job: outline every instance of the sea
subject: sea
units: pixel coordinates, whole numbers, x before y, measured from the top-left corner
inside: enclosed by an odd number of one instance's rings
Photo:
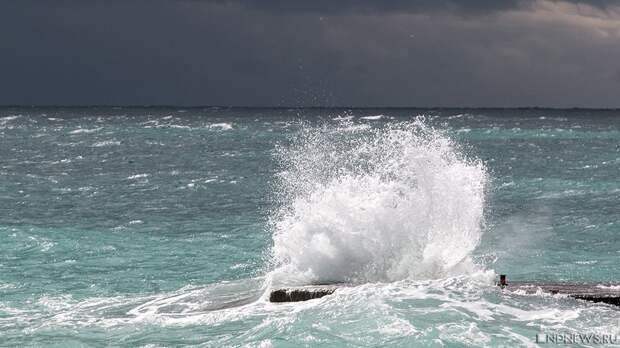
[[[161,107],[0,107],[0,347],[524,347],[555,346],[547,339],[577,335],[608,335],[605,342],[575,342],[571,346],[620,346],[620,308],[556,295],[503,291],[495,284],[501,273],[510,281],[587,282],[615,286],[620,278],[620,110],[554,109],[412,109]],[[269,294],[272,289],[315,284],[341,284],[335,294],[306,302],[270,303]]]

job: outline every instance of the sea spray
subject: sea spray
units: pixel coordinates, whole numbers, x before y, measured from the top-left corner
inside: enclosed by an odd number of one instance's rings
[[[304,126],[289,146],[278,147],[276,156],[282,168],[276,184],[280,206],[272,217],[273,240],[272,257],[275,264],[273,279],[275,283],[293,283],[366,282],[437,278],[469,270],[471,266],[469,255],[479,242],[483,222],[484,190],[487,177],[485,168],[480,161],[467,159],[452,140],[443,133],[426,125],[422,118],[411,122],[390,123],[374,128],[355,127],[351,124]]]

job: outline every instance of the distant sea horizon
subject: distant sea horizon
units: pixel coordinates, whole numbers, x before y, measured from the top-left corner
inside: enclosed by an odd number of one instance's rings
[[[299,105],[277,105],[273,106],[263,105],[251,106],[253,105],[204,105],[148,104],[143,105],[137,104],[59,104],[36,104],[32,105],[26,104],[2,104],[0,109],[15,108],[121,108],[161,108],[204,109],[218,108],[223,109],[344,109],[342,110],[353,109],[361,110],[368,109],[389,109],[436,110],[567,110],[615,111],[619,111],[620,107],[580,107],[582,106],[570,107],[538,106],[354,106],[338,105],[334,106],[322,105],[311,105],[307,106]]]

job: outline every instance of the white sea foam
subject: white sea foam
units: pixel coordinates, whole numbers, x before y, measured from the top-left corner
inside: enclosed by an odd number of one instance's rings
[[[72,134],[80,134],[84,133],[88,134],[90,133],[94,133],[102,129],[102,127],[98,127],[98,128],[89,129],[79,128],[74,130],[69,133]]]
[[[598,288],[612,290],[620,290],[620,284],[616,285],[606,285],[600,284],[602,285],[597,285]]]
[[[141,174],[136,174],[128,177],[126,178],[130,180],[134,179],[138,179],[145,178],[149,176],[149,174],[143,173]]]
[[[349,121],[355,118],[355,116],[351,115],[347,115],[349,116],[338,116],[332,119],[332,120],[337,121]]]
[[[21,115],[12,115],[10,116],[0,117],[0,122],[5,123],[19,118],[23,116]]]
[[[479,242],[483,220],[484,190],[487,174],[481,162],[466,160],[452,141],[440,132],[430,128],[419,119],[414,122],[388,125],[380,129],[352,130],[305,127],[292,146],[279,148],[278,157],[284,167],[278,185],[282,207],[273,215],[271,223],[274,235],[273,260],[276,268],[273,280],[278,283],[394,281],[407,278],[416,279],[437,278],[470,270],[472,266],[469,255]]]
[[[360,119],[369,120],[379,120],[385,117],[385,115],[372,115],[374,116],[370,116],[360,117]]]
[[[359,131],[368,130],[372,128],[370,125],[366,124],[357,124],[347,123],[343,123],[342,131]],[[343,126],[346,124],[348,126]]]
[[[120,141],[112,140],[105,140],[107,141],[102,141],[94,143],[92,146],[95,147],[116,146],[122,145]]]
[[[178,129],[187,129],[191,130],[192,128],[190,126],[182,125],[171,124],[167,125],[163,125],[160,127],[166,127]]]
[[[6,125],[11,123],[11,121],[18,119],[22,117],[22,115],[9,115],[11,116],[0,117],[0,129],[3,129],[9,127],[7,128],[11,129],[14,128]]]
[[[105,297],[75,298],[70,295],[44,295],[33,299],[34,306],[24,308],[19,304],[0,304],[0,310],[9,317],[0,319],[0,328],[19,331],[26,326],[29,333],[47,333],[53,330],[91,328],[107,330],[114,341],[125,338],[127,328],[138,329],[149,323],[163,332],[173,328],[204,326],[229,328],[233,324],[232,334],[208,339],[216,346],[254,346],[265,337],[265,332],[297,342],[327,341],[340,345],[353,342],[365,342],[365,346],[408,345],[412,342],[421,342],[423,346],[435,341],[439,345],[466,342],[473,346],[485,346],[498,340],[507,346],[536,346],[531,343],[537,330],[606,332],[617,333],[617,310],[604,306],[585,305],[571,298],[520,296],[502,292],[491,282],[491,272],[477,272],[466,276],[429,280],[406,280],[389,283],[375,283],[338,289],[333,295],[310,301],[293,303],[269,303],[262,278],[247,279],[200,286],[189,285],[172,292]]]
[[[210,126],[207,127],[211,129],[224,130],[231,130],[233,129],[233,125],[230,123],[216,123],[208,125]]]
[[[10,283],[0,283],[0,290],[14,289],[18,287],[14,284]]]

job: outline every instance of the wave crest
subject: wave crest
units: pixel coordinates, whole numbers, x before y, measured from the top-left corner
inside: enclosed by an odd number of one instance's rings
[[[387,124],[379,128],[351,130],[350,125],[311,127],[306,125],[290,146],[277,148],[277,157],[284,170],[278,175],[277,190],[281,206],[273,215],[271,221],[274,242],[272,255],[276,268],[273,274],[274,281],[291,283],[364,282],[436,278],[460,272],[471,265],[469,255],[478,244],[483,221],[484,189],[487,178],[486,169],[480,161],[469,160],[458,149],[452,140],[439,131],[427,126],[421,118],[413,122]]]

